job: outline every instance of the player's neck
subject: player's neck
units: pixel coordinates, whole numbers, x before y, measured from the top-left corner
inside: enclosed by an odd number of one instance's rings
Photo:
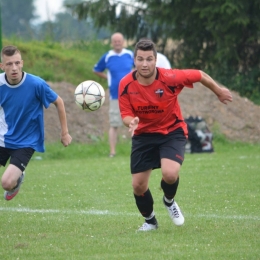
[[[136,77],[138,81],[141,85],[151,85],[154,81],[156,77],[157,70],[155,69],[152,75],[145,77],[147,76],[142,76],[142,75],[138,73],[138,72],[137,70]]]
[[[115,53],[120,54],[121,53],[123,49],[113,49]]]
[[[6,82],[10,85],[18,85],[22,80],[24,76],[24,72],[22,71],[20,76],[17,78],[16,79],[8,78],[6,74],[5,73],[5,78]]]

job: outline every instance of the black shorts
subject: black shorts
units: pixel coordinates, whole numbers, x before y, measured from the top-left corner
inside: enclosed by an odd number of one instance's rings
[[[153,133],[149,134],[145,134],[137,135],[133,136],[132,140],[131,163],[131,174],[142,172],[151,169],[161,168],[161,159],[166,158],[177,162],[181,165],[184,159],[185,147],[187,140],[185,136],[182,128],[179,128],[174,131],[166,135]]]
[[[31,148],[9,149],[11,148],[0,147],[0,165],[5,166],[10,157],[10,164],[14,165],[20,169],[22,171],[24,171],[31,158],[34,153],[35,150]]]

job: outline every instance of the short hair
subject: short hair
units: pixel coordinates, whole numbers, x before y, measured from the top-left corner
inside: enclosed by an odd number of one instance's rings
[[[12,56],[17,53],[21,53],[19,49],[15,46],[9,45],[10,46],[6,46],[2,48],[1,53],[1,60],[3,60],[3,56],[5,55],[6,56]]]
[[[154,42],[149,39],[140,39],[142,40],[138,40],[140,41],[136,43],[134,53],[134,57],[138,56],[137,55],[137,51],[139,50],[146,51],[153,51],[155,58],[157,57],[156,44],[155,46]]]

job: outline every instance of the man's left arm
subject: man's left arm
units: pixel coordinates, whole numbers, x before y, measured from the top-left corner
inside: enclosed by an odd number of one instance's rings
[[[215,94],[222,103],[227,104],[227,101],[232,102],[232,95],[230,91],[226,88],[225,87],[221,87],[206,73],[202,71],[200,71],[201,73],[201,78],[200,83],[204,85],[206,87],[210,89],[211,91],[215,93]]]
[[[58,96],[58,97],[53,103],[56,107],[58,114],[61,127],[61,140],[62,144],[66,147],[67,146],[71,143],[72,139],[72,138],[69,134],[67,123],[65,108],[64,103],[61,97]]]

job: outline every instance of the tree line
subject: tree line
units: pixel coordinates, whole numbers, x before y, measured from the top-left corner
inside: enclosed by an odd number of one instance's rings
[[[174,67],[183,68],[196,68],[206,71],[221,83],[247,97],[260,104],[260,2],[256,0],[247,1],[241,0],[220,0],[216,1],[208,0],[187,0],[183,1],[173,0],[139,0],[131,1],[109,0],[88,0],[84,1],[76,0],[64,0],[65,12],[57,14],[54,21],[48,21],[36,26],[32,24],[34,16],[33,0],[27,0],[26,6],[19,0],[2,1],[2,21],[3,34],[8,37],[13,33],[27,39],[36,38],[41,40],[66,41],[73,41],[108,38],[113,31],[121,31],[130,42],[134,43],[143,37],[151,38],[157,45],[159,51],[166,54]]]

